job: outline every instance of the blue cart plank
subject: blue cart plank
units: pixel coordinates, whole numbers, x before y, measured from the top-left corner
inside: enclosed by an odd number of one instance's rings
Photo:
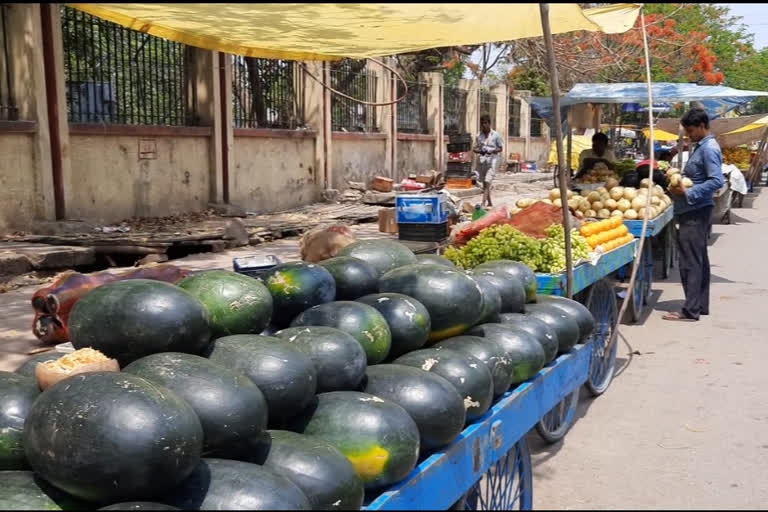
[[[674,207],[669,207],[659,216],[654,219],[649,220],[646,232],[646,237],[652,237],[658,235],[672,219],[674,214]],[[643,220],[625,220],[624,223],[627,227],[630,233],[637,238],[641,236]]]
[[[574,280],[573,293],[575,294],[583,290],[634,260],[635,254],[636,240],[603,255],[595,266],[589,263],[583,263],[574,268]],[[537,294],[565,296],[567,283],[566,272],[556,274],[537,274],[538,287]]]
[[[406,479],[372,500],[365,510],[445,510],[461,498],[495,462],[499,460],[548,412],[564,398],[579,388],[587,380],[592,348],[591,344],[577,346],[568,353],[561,356],[539,372],[535,377],[505,394],[486,414],[464,430],[457,440],[441,452],[435,453],[420,463]]]

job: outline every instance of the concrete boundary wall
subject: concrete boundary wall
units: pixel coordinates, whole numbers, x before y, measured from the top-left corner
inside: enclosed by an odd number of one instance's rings
[[[83,220],[95,223],[113,223],[132,216],[161,216],[205,209],[210,202],[230,202],[253,212],[266,213],[317,202],[325,188],[345,189],[350,181],[369,183],[377,174],[399,181],[409,175],[446,167],[442,73],[420,73],[419,80],[426,84],[426,134],[397,133],[397,105],[376,106],[376,133],[332,132],[331,127],[331,92],[301,70],[296,81],[304,88],[305,130],[233,129],[231,55],[194,48],[190,49],[187,83],[190,111],[200,126],[188,127],[68,123],[59,4],[8,4],[8,42],[13,93],[19,119],[0,123],[0,235],[19,229],[31,229],[38,220]],[[538,141],[528,135],[529,108],[521,108],[522,138],[507,137],[510,94],[526,96],[522,91],[511,92],[505,84],[490,89],[497,99],[496,129],[508,143],[504,153],[519,152],[528,160],[539,160],[549,142],[547,133]],[[459,86],[468,91],[465,130],[476,134],[479,119],[479,81],[461,80]],[[394,75],[380,64],[368,63],[377,78],[377,103],[393,101],[397,90]],[[330,83],[329,64],[307,61],[306,69],[325,83]]]

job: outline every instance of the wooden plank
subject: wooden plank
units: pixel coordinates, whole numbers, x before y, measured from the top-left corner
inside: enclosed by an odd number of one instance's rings
[[[444,450],[433,454],[417,466],[406,479],[375,498],[366,506],[364,510],[446,510],[470,489],[493,464],[500,459],[548,412],[564,398],[580,387],[588,377],[592,345],[578,345],[567,354],[562,355],[531,379],[506,394],[479,420],[465,429],[456,441]]]

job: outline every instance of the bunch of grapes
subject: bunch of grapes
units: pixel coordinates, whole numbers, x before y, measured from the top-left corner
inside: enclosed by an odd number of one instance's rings
[[[542,264],[536,269],[542,272],[551,273],[559,273],[566,269],[565,240],[564,227],[559,224],[554,224],[545,230],[547,237],[541,243],[541,252]],[[588,258],[590,251],[590,247],[585,238],[575,230],[571,230],[572,256],[574,262],[579,260]]]
[[[462,269],[470,269],[488,261],[500,259],[507,259],[521,262],[532,268],[537,268],[541,261],[540,241],[528,236],[509,225],[494,225],[483,230],[461,249],[451,247],[445,250],[444,256]]]

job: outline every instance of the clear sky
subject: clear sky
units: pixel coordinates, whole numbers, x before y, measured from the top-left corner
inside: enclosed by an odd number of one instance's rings
[[[721,4],[729,7],[733,15],[743,17],[743,22],[754,35],[755,48],[760,49],[768,46],[768,3],[758,3],[754,4],[742,3],[728,3]]]

